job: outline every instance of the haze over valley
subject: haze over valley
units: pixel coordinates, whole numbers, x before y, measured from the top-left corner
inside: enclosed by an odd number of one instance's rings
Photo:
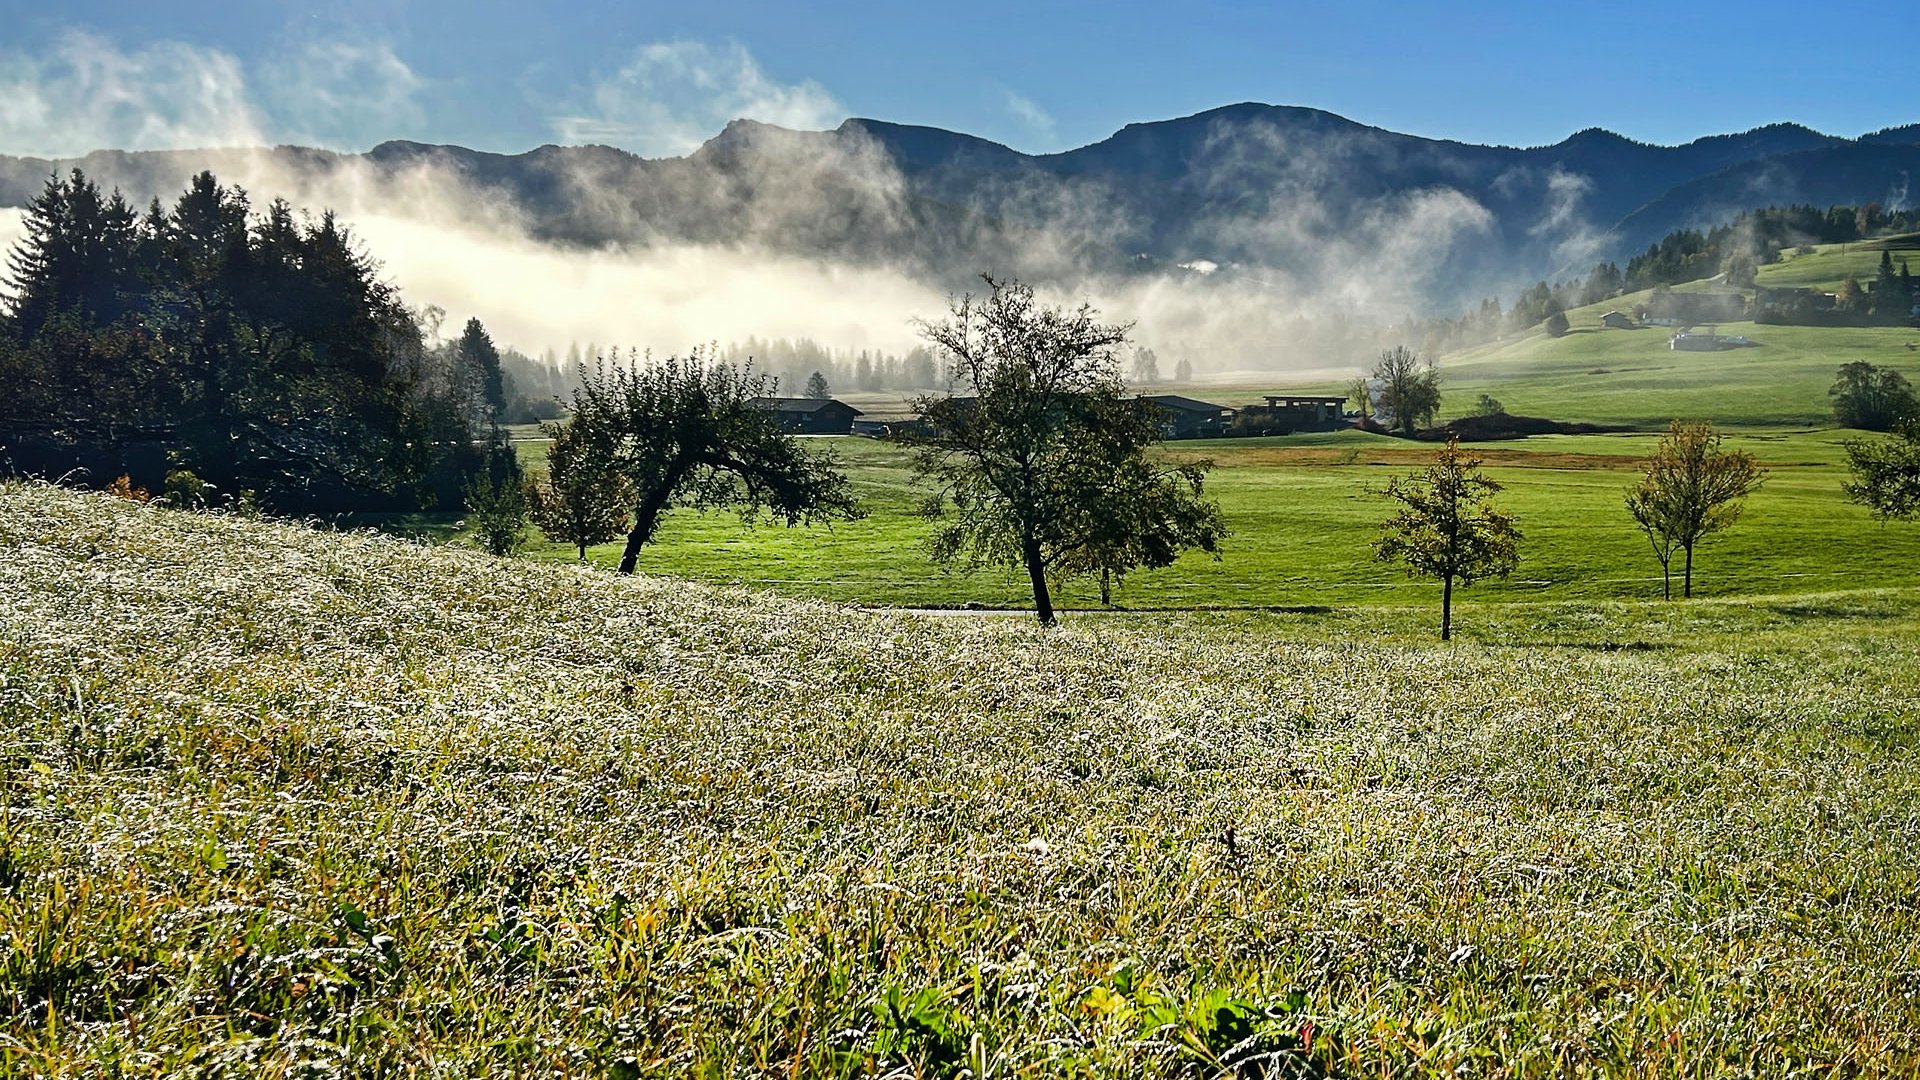
[[[1793,203],[1904,206],[1909,177],[1920,172],[1920,124],[1843,139],[1787,123],[1660,148],[1589,128],[1551,146],[1522,149],[1469,145],[1389,132],[1309,108],[1241,104],[1171,120],[1137,123],[1083,148],[1035,157],[962,133],[859,119],[814,132],[737,119],[685,156],[650,159],[605,146],[547,146],[512,156],[410,142],[385,142],[362,154],[287,147],[94,152],[73,158],[0,157],[0,205],[23,207],[50,174],[75,168],[138,203],[173,197],[203,168],[247,190],[259,207],[272,198],[337,210],[413,302],[442,306],[455,321],[480,314],[507,344],[533,354],[590,341],[668,352],[710,340],[809,338],[833,348],[905,351],[915,343],[913,324],[986,272],[1028,280],[1058,299],[1083,298],[1137,325],[1136,341],[1207,373],[1321,371],[1364,362],[1378,328],[1410,316],[1448,315],[1542,279],[1584,275],[1598,260],[1623,260],[1674,229],[1715,226],[1748,209]]]

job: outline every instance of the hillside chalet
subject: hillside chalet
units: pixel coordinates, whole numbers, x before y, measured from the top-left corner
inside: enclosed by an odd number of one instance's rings
[[[1163,439],[1213,438],[1224,435],[1233,410],[1222,406],[1178,395],[1142,395],[1141,400],[1153,403],[1159,409]]]
[[[1604,328],[1621,329],[1635,329],[1638,324],[1629,316],[1617,310],[1607,312],[1601,316],[1601,324]]]
[[[783,429],[799,434],[838,435],[850,434],[855,417],[861,415],[860,410],[835,399],[793,398],[778,398],[765,397],[754,399],[749,403],[754,407],[774,412]]]

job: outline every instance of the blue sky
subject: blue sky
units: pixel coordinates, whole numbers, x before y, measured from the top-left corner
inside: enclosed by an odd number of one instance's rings
[[[1831,61],[1809,57],[1808,25],[1822,20],[1805,2],[1560,4],[1503,0],[1482,4],[1181,2],[969,4],[616,3],[594,0],[545,7],[488,0],[370,0],[135,3],[71,0],[62,5],[0,1],[0,152],[67,154],[104,144],[139,147],[257,141],[315,143],[356,150],[395,136],[515,152],[548,142],[606,141],[652,155],[683,152],[737,113],[794,126],[830,126],[850,114],[964,130],[1037,153],[1098,141],[1127,122],[1172,117],[1242,100],[1321,107],[1363,122],[1434,137],[1527,145],[1552,142],[1591,125],[1666,144],[1788,119],[1844,136],[1920,120],[1920,97],[1901,91],[1902,66],[1872,64],[1869,49],[1849,49]]]

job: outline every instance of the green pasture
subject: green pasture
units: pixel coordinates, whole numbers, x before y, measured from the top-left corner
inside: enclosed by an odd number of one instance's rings
[[[1619,434],[1541,437],[1486,445],[1491,475],[1507,486],[1500,500],[1525,530],[1522,565],[1511,581],[1476,584],[1472,594],[1495,601],[1644,597],[1658,593],[1660,568],[1621,505],[1625,490],[1671,418],[1712,420],[1772,470],[1735,529],[1704,544],[1696,561],[1695,590],[1706,595],[1740,596],[1913,582],[1920,555],[1920,528],[1882,524],[1844,498],[1841,443],[1862,433],[1831,430],[1829,391],[1839,365],[1860,360],[1901,370],[1920,382],[1920,332],[1907,328],[1828,328],[1723,324],[1720,333],[1751,337],[1753,347],[1714,352],[1671,351],[1665,329],[1602,330],[1599,317],[1610,309],[1631,310],[1645,295],[1633,294],[1568,312],[1572,332],[1556,339],[1537,328],[1439,359],[1444,389],[1441,418],[1464,415],[1482,392],[1499,399],[1510,413],[1628,428]],[[1220,561],[1190,555],[1172,567],[1130,575],[1114,594],[1115,604],[1130,608],[1378,605],[1423,602],[1435,589],[1370,559],[1370,542],[1389,507],[1377,493],[1392,477],[1414,469],[1432,446],[1351,432],[1176,444],[1167,453],[1215,460],[1210,482],[1234,532]],[[1023,606],[1030,601],[1022,578],[995,568],[969,574],[935,567],[924,554],[931,526],[916,512],[926,493],[914,485],[902,451],[870,439],[812,439],[844,462],[868,516],[858,521],[801,529],[744,524],[736,514],[675,511],[639,562],[642,570],[847,602],[901,606]],[[1205,384],[1166,388],[1232,406],[1281,390],[1340,392],[1336,384],[1292,387]],[[459,532],[449,517],[415,516],[383,525],[444,538]],[[1056,599],[1067,607],[1098,607],[1094,582],[1068,582]],[[528,467],[543,468],[544,444],[537,428],[514,432]],[[899,411],[901,394],[860,396],[858,406],[873,414]],[[573,550],[538,541],[530,553],[542,560],[571,560]],[[589,551],[596,566],[617,561],[618,544]],[[1825,249],[1797,260],[1840,258]]]
[[[1220,499],[1233,533],[1220,560],[1192,553],[1171,567],[1130,575],[1114,594],[1115,605],[1129,608],[1399,605],[1427,602],[1437,590],[1371,558],[1370,543],[1390,508],[1379,489],[1429,456],[1433,446],[1349,431],[1334,435],[1172,444],[1166,454],[1214,460],[1209,490]],[[843,461],[868,516],[809,529],[745,523],[735,514],[674,511],[640,560],[640,571],[841,601],[894,606],[1026,606],[1025,580],[998,568],[963,574],[933,565],[924,551],[930,524],[916,513],[925,493],[914,484],[902,450],[870,439],[811,439]],[[1701,546],[1694,582],[1699,595],[1728,596],[1806,592],[1877,585],[1920,584],[1920,528],[1881,524],[1842,496],[1841,442],[1859,432],[1785,431],[1738,434],[1728,444],[1755,453],[1771,472],[1735,529]],[[1476,584],[1471,594],[1498,602],[1658,596],[1659,570],[1645,539],[1622,508],[1623,494],[1657,440],[1653,434],[1548,437],[1483,445],[1492,475],[1507,487],[1499,498],[1525,531],[1521,569],[1510,581]],[[1068,607],[1098,607],[1095,582],[1068,582],[1057,599]],[[539,541],[530,552],[538,559],[570,562],[574,550]],[[618,559],[618,543],[589,549],[590,562],[611,567]],[[527,464],[538,470],[542,445],[524,443]]]
[[[1536,328],[1516,338],[1441,357],[1445,393],[1442,415],[1460,415],[1483,391],[1499,399],[1511,413],[1571,421],[1662,429],[1670,418],[1709,419],[1723,426],[1818,426],[1831,422],[1829,391],[1838,367],[1857,360],[1890,367],[1920,379],[1920,352],[1907,346],[1920,343],[1920,331],[1903,327],[1833,328],[1724,323],[1717,327],[1720,334],[1752,338],[1754,346],[1713,352],[1671,351],[1668,331],[1662,328],[1602,329],[1598,317],[1621,301],[1570,311],[1571,332],[1557,339]]]
[[[1800,254],[1790,248],[1781,252],[1780,261],[1757,268],[1755,279],[1757,285],[1778,288],[1814,288],[1829,292],[1836,290],[1848,273],[1864,283],[1872,280],[1878,270],[1882,251],[1891,250],[1896,266],[1904,257],[1915,271],[1920,271],[1920,234],[1840,244],[1815,245],[1810,253]]]

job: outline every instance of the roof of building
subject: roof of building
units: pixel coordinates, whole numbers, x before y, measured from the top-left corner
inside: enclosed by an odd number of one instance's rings
[[[1162,407],[1191,412],[1218,413],[1228,411],[1227,407],[1179,395],[1141,395],[1141,399],[1154,402]]]
[[[1278,402],[1309,404],[1343,404],[1348,398],[1344,396],[1338,395],[1283,394],[1279,395],[1265,395],[1263,399],[1271,405]]]
[[[777,412],[804,413],[814,413],[830,406],[836,406],[849,410],[855,415],[861,415],[861,410],[832,398],[819,399],[813,398],[758,397],[751,400],[749,404],[757,408],[770,409]]]

